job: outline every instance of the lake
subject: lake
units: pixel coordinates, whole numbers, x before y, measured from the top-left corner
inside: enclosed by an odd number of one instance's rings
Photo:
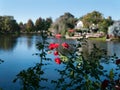
[[[23,82],[27,81],[27,83],[30,83],[31,87],[30,86],[29,90],[35,90],[39,87],[44,90],[48,89],[51,90],[55,89],[55,85],[56,81],[59,77],[64,77],[64,75],[62,76],[58,73],[60,73],[59,68],[60,70],[64,70],[64,68],[66,68],[64,64],[62,62],[60,65],[56,64],[54,60],[55,56],[52,54],[47,54],[46,57],[51,58],[53,59],[51,60],[41,61],[40,58],[40,56],[34,54],[41,52],[36,48],[36,44],[41,41],[41,36],[39,35],[21,35],[19,36],[0,36],[0,60],[1,58],[4,62],[3,61],[0,65],[0,88],[2,88],[4,90],[20,90],[20,88],[24,88],[28,86],[23,85]],[[94,42],[98,47],[104,48],[107,50],[107,54],[109,55],[113,55],[115,52],[119,59],[120,57],[120,42],[118,41],[102,42],[104,41],[89,41],[88,52],[93,47],[91,47]],[[54,38],[50,38],[49,37],[48,42],[52,43],[53,42],[60,42],[58,43],[66,42],[71,44],[75,44],[77,42],[73,40],[58,39],[60,40]],[[111,64],[111,66],[106,66],[106,68],[116,67],[116,66]],[[16,79],[16,75],[18,75],[19,80],[18,80],[13,83],[13,79],[14,81]],[[66,79],[66,83],[70,81]],[[40,64],[42,62],[45,64]],[[61,83],[63,82],[61,78]],[[32,78],[28,78],[28,76],[30,77]],[[19,72],[23,71],[22,72],[22,73]],[[20,81],[21,78],[22,81]],[[34,82],[35,80],[36,82],[36,83]],[[58,89],[60,89],[59,86]],[[33,74],[28,74],[31,73]],[[26,90],[28,90],[27,88]],[[73,87],[74,89],[74,86]],[[34,87],[36,88],[33,88]]]

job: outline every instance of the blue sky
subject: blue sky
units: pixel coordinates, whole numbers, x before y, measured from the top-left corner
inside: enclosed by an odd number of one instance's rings
[[[120,20],[120,0],[0,0],[0,15],[10,15],[14,16],[14,17],[17,21],[18,22],[22,21],[23,22],[27,22],[28,19],[32,19],[34,21],[38,18],[40,17],[45,18],[50,17],[54,20],[65,13],[65,12],[69,12],[74,15],[74,16],[78,18],[86,14],[95,10],[100,12],[102,13],[104,17],[113,16],[111,17],[115,20]]]

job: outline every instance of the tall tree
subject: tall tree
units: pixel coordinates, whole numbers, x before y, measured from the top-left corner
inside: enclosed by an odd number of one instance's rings
[[[93,12],[87,14],[80,18],[83,22],[85,28],[90,28],[93,24],[98,27],[96,28],[100,31],[104,31],[102,32],[107,33],[108,29],[109,26],[112,25],[113,21],[111,17],[110,16],[106,19],[107,18],[103,17],[102,13],[101,13],[97,11],[93,11]]]
[[[32,20],[30,19],[29,19],[26,25],[26,28],[27,32],[31,32],[34,31],[34,24]]]
[[[64,15],[60,16],[52,25],[51,27],[53,31],[51,32],[58,33],[62,33],[60,34],[65,35],[68,29],[73,28],[74,28],[75,24],[75,20],[74,16],[70,13],[66,12],[68,13],[64,13]]]
[[[13,16],[0,16],[0,29],[1,31],[0,32],[5,33],[12,33],[19,32],[19,27],[16,21]]]
[[[0,33],[2,33],[2,32],[3,28],[2,30],[3,26],[3,18],[4,17],[0,16]]]
[[[50,27],[52,23],[53,22],[51,18],[46,18],[45,25],[45,30],[48,30]]]
[[[25,24],[22,23],[24,22],[20,22],[19,24],[20,30],[20,32],[25,32],[25,28],[26,28]]]
[[[101,20],[102,21],[98,23],[98,27],[100,31],[103,31],[106,35],[108,31],[108,27],[113,24],[113,20],[112,19],[108,17],[106,20],[105,18]]]
[[[43,21],[42,22],[43,19],[41,17],[37,19],[35,23],[35,27],[36,31],[40,31],[42,29],[42,25]]]
[[[96,24],[95,25],[99,23],[103,18],[102,14],[101,13],[97,11],[93,11],[93,12],[87,14],[82,17],[82,20],[84,24],[84,27],[89,28],[92,24]]]

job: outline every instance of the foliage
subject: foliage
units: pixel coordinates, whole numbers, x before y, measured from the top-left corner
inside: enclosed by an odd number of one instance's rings
[[[20,29],[16,21],[16,19],[15,21],[13,16],[0,16],[0,33],[14,33],[19,32]]]
[[[97,25],[97,26],[99,30],[104,32],[107,33],[108,29],[109,26],[112,25],[113,21],[111,17],[109,16],[106,20],[103,16],[102,13],[101,13],[97,11],[93,11],[93,12],[87,14],[82,17],[81,18],[82,22],[83,21],[85,29],[86,28],[91,28],[89,27],[93,24]]]
[[[106,35],[108,32],[108,27],[113,24],[113,19],[112,21],[111,17],[110,17],[106,19],[104,19],[100,22],[98,24],[99,27],[98,27],[100,31],[103,31]]]
[[[81,16],[81,20],[82,20],[85,27],[88,28],[91,26],[89,25],[95,24],[96,25],[101,21],[103,17],[101,13],[97,11],[93,11],[93,12],[87,14],[82,17]]]
[[[19,23],[20,31],[21,32],[25,32],[26,30],[26,24],[24,24],[21,22]]]
[[[69,32],[68,30],[68,34],[71,38],[71,36],[74,36],[74,32]]]
[[[78,18],[74,18],[74,17],[71,13],[68,12],[64,13],[64,15],[62,15],[57,19],[56,20],[54,23],[51,18],[47,18],[45,19],[41,18],[41,17],[36,20],[34,24],[30,18],[28,21],[29,22],[22,24],[24,23],[20,22],[19,25],[18,24],[14,18],[13,16],[0,16],[0,33],[10,33],[27,32],[37,32],[43,30],[48,30],[50,27],[50,30],[54,33],[59,33],[63,35],[65,35],[68,31],[69,29],[73,29],[75,26],[77,19]],[[93,12],[87,14],[81,17],[80,20],[83,21],[84,25],[84,27],[89,29],[92,24],[95,24],[99,30],[104,32],[107,33],[107,30],[110,25],[112,25],[113,21],[111,17],[109,16],[107,19],[103,17],[102,13],[101,13],[97,11],[93,11]]]
[[[32,20],[30,19],[29,19],[26,25],[26,28],[27,32],[31,32],[34,31],[34,24]]]
[[[51,31],[55,33],[59,33],[63,35],[65,35],[68,29],[73,29],[75,25],[75,22],[76,20],[72,14],[68,13],[63,13],[65,14],[61,16],[52,24],[51,29]]]
[[[120,81],[119,83],[120,73],[120,68],[119,63],[120,65],[120,60],[115,60],[117,59],[116,55],[112,56],[107,56],[107,52],[103,49],[98,48],[95,44],[94,44],[92,49],[88,52],[87,57],[85,56],[83,50],[82,52],[82,47],[86,45],[87,45],[87,41],[84,38],[77,41],[77,45],[71,44],[65,43],[67,42],[61,43],[50,43],[50,45],[47,44],[49,44],[47,41],[47,32],[43,31],[42,32],[42,37],[41,41],[37,44],[37,47],[40,52],[39,53],[35,53],[34,55],[38,55],[40,58],[40,62],[38,63],[33,67],[31,67],[25,70],[19,71],[21,72],[17,74],[15,80],[14,78],[13,82],[19,81],[18,80],[23,83],[21,89],[24,90],[29,90],[33,89],[34,90],[45,89],[49,89],[49,86],[40,85],[42,84],[40,83],[47,82],[51,82],[51,84],[53,84],[55,88],[54,89],[66,90],[70,89],[81,90],[100,90],[115,89],[116,87],[120,87]],[[52,58],[46,57],[47,53],[52,54],[50,53],[54,52],[55,60],[56,64],[60,64],[64,65],[64,68],[57,68],[59,69],[53,68],[54,69],[59,73],[59,77],[56,79],[49,80],[48,78],[44,77],[46,65],[48,65],[52,60]],[[117,64],[117,68],[112,68],[109,72],[109,70],[104,68],[102,64],[103,63],[109,65],[109,63],[112,63]],[[71,50],[72,47],[74,47],[74,50]],[[59,37],[58,40],[60,39]]]
[[[46,20],[41,18],[41,17],[37,19],[35,23],[36,31],[47,30],[48,30],[48,29],[50,26],[52,22],[52,19],[50,18],[46,18]]]
[[[73,15],[69,13],[65,13],[65,14],[61,16],[52,24],[52,19],[50,18],[45,19],[41,18],[41,17],[36,20],[35,25],[31,19],[29,19],[27,23],[23,24],[22,22],[18,25],[14,17],[10,16],[0,16],[0,33],[14,33],[19,32],[20,28],[22,32],[31,32],[40,31],[41,33],[42,38],[40,42],[36,45],[40,53],[36,53],[33,55],[37,55],[41,58],[40,59],[39,63],[36,63],[35,66],[29,68],[25,70],[20,71],[16,76],[16,77],[13,81],[14,83],[18,81],[20,81],[22,87],[20,88],[23,90],[33,90],[50,89],[46,86],[42,86],[41,82],[48,82],[49,80],[48,78],[44,77],[45,71],[47,69],[43,68],[50,63],[47,62],[52,62],[51,57],[49,58],[45,56],[49,53],[54,52],[55,58],[55,62],[60,65],[60,64],[64,65],[64,68],[55,69],[59,74],[59,76],[57,80],[51,80],[51,84],[52,84],[56,87],[53,89],[60,89],[64,90],[68,89],[85,90],[114,90],[120,89],[120,60],[115,60],[117,59],[115,55],[111,57],[112,56],[107,56],[106,51],[97,47],[98,46],[94,45],[93,46],[92,50],[85,56],[83,51],[81,51],[83,45],[88,43],[82,41],[85,39],[78,40],[78,41],[77,45],[70,44],[65,42],[61,44],[60,42],[59,47],[54,44],[48,48],[48,44],[47,40],[48,32],[47,30],[51,27],[54,33],[60,33],[64,36],[68,30],[74,28],[76,20]],[[96,11],[91,12],[93,13],[89,13],[81,18],[86,28],[88,28],[93,24],[97,25],[100,31],[107,33],[108,26],[110,26],[113,22],[111,18],[112,17],[107,18],[107,19],[102,16],[102,14]],[[104,68],[102,65],[102,63],[109,65],[111,63],[115,64],[117,68],[113,68],[109,70]],[[119,24],[118,26],[111,27],[115,30],[114,31],[115,36],[119,34]],[[2,44],[5,44],[5,49],[9,49],[10,45],[5,43]],[[4,61],[0,59],[0,64],[4,62]],[[73,49],[75,50],[71,50],[71,47],[75,48]],[[57,37],[60,39],[61,36]],[[70,35],[74,33],[69,33]],[[11,40],[7,39],[5,39],[9,41]],[[6,48],[7,44],[9,46]],[[48,52],[48,49],[52,49],[50,50]],[[104,62],[100,62],[100,60],[102,61]]]
[[[43,81],[47,81],[47,79],[43,77],[41,77],[44,73],[42,69],[43,64],[41,63],[39,63],[37,64],[33,67],[31,67],[26,70],[21,71],[13,81],[13,82],[17,82],[15,81],[20,80],[22,84],[23,85],[21,89],[24,90],[38,90],[38,88],[44,89],[46,87],[39,84],[39,82]]]
[[[46,18],[45,23],[45,29],[43,30],[48,30],[53,22],[51,18]]]
[[[47,78],[43,76],[45,71],[45,69],[43,67],[47,65],[48,65],[48,63],[44,63],[43,60],[48,61],[52,60],[51,59],[46,57],[46,53],[47,55],[45,48],[47,43],[46,41],[47,35],[47,31],[46,33],[43,29],[41,33],[42,38],[41,41],[36,44],[37,48],[40,52],[41,53],[36,53],[32,55],[38,55],[40,58],[40,62],[38,63],[36,63],[36,65],[32,67],[29,67],[28,69],[20,71],[16,76],[16,77],[13,81],[13,83],[17,82],[18,80],[21,84],[21,90],[38,90],[45,89],[45,90],[49,88],[47,86],[43,86],[40,82],[47,82],[48,80]]]
[[[35,23],[36,31],[43,30],[44,24],[44,20],[42,18],[38,18]]]
[[[86,58],[85,56],[84,58],[84,54],[81,54],[84,52],[81,52],[80,47],[81,49],[81,45],[78,45],[75,51],[76,52],[72,52],[68,50],[70,48],[64,50],[69,52],[67,53],[70,53],[70,57],[69,55],[59,54],[61,58],[61,59],[64,64],[65,65],[63,69],[57,69],[58,73],[59,71],[60,76],[61,77],[56,80],[52,80],[51,83],[54,83],[52,84],[56,85],[55,89],[68,90],[68,89],[77,90],[100,90],[100,87],[103,90],[107,90],[107,88],[112,89],[113,89],[117,86],[120,87],[118,82],[116,83],[115,84],[115,80],[119,80],[120,76],[119,78],[120,73],[118,73],[120,70],[120,69],[117,69],[117,71],[113,71],[113,69],[110,70],[110,73],[109,71],[105,70],[100,61],[100,59],[107,61],[103,63],[110,63],[111,61],[112,60],[108,61],[110,58],[116,58],[116,56],[113,57],[107,56],[106,50],[102,49],[99,48],[95,46],[97,45],[93,45],[93,49],[91,51]],[[103,81],[102,83],[103,78],[107,78],[108,79],[107,82],[108,82],[107,84]],[[106,73],[106,72],[109,72],[108,76]],[[113,78],[116,76],[117,77],[117,79]],[[120,68],[119,65],[118,68]],[[116,73],[116,75],[115,74],[113,73]],[[83,43],[82,45],[84,45]]]
[[[16,33],[14,34],[21,32],[32,32],[44,30],[48,30],[51,25],[52,21],[52,20],[53,19],[49,18],[44,19],[40,18],[36,20],[35,25],[34,24],[32,20],[30,19],[26,22],[28,23],[24,23],[20,22],[19,25],[14,18],[13,16],[0,16],[0,33],[6,34],[7,33]]]

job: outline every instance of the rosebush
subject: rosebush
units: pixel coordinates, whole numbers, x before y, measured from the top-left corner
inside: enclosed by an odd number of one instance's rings
[[[64,50],[71,54],[67,55],[69,56],[65,55],[59,51],[56,52],[60,54],[56,54],[61,58],[55,58],[55,62],[58,64],[64,63],[65,64],[65,68],[62,70],[57,70],[61,76],[62,77],[55,81],[53,79],[51,82],[57,85],[56,86],[55,88],[58,88],[64,90],[68,89],[85,90],[119,90],[120,86],[120,65],[120,59],[115,60],[116,58],[116,56],[107,56],[107,54],[105,50],[99,48],[95,45],[93,45],[93,48],[87,58],[85,57],[84,56],[83,51],[80,50],[82,43],[80,42],[84,42],[84,39],[80,39],[82,40],[79,40],[79,45],[76,45],[76,48],[74,52],[70,52],[69,49],[69,44],[65,42],[61,44]],[[100,59],[104,59],[104,61],[108,61],[103,63],[111,63],[111,60],[113,60],[113,63],[117,65],[116,70],[115,72],[111,67],[111,69],[110,71],[105,69],[104,68],[101,63]],[[87,42],[86,42],[82,44],[84,45],[86,43],[87,45]],[[58,46],[57,48],[59,48]],[[60,47],[60,44],[59,45]]]
[[[23,84],[22,89],[25,90],[39,90],[43,89],[45,90],[49,88],[47,87],[42,85],[39,83],[44,81],[48,82],[48,79],[44,77],[45,72],[44,67],[45,66],[49,64],[44,62],[53,61],[55,61],[55,63],[60,65],[64,65],[64,68],[54,69],[59,73],[59,77],[57,79],[53,80],[50,79],[52,85],[53,83],[54,85],[54,89],[57,90],[57,89],[62,90],[106,90],[120,90],[120,59],[117,58],[116,55],[111,56],[107,56],[107,54],[105,50],[99,48],[95,45],[93,45],[93,47],[90,53],[88,53],[87,58],[84,54],[84,51],[82,51],[82,47],[87,44],[86,40],[84,38],[79,40],[78,40],[77,44],[70,44],[65,42],[61,43],[55,42],[57,43],[48,43],[47,41],[47,37],[45,38],[46,35],[45,31],[42,35],[42,42],[38,43],[37,46],[38,50],[40,50],[40,52],[35,54],[40,56],[40,62],[35,65],[37,66],[31,67],[26,70],[21,71],[13,81],[15,82],[19,79],[22,83]],[[112,63],[116,65],[115,69],[114,67],[109,70],[104,68],[105,67],[101,64],[103,63],[109,66],[109,63]],[[54,59],[53,57],[51,58],[46,57],[47,54],[52,54],[54,55]],[[71,47],[74,47],[74,50],[71,50]],[[62,37],[56,38],[59,39]]]

